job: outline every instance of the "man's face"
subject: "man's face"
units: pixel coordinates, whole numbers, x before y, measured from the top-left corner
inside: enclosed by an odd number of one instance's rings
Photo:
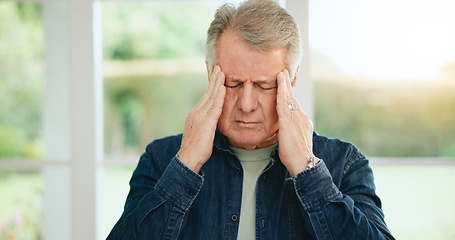
[[[218,122],[218,126],[220,130],[229,140],[232,146],[240,148],[251,149],[265,147],[277,142],[278,118],[276,110],[277,84],[277,74],[285,69],[285,62],[286,52],[285,48],[268,52],[260,52],[252,48],[245,43],[235,34],[230,31],[226,31],[221,36],[218,42],[217,49],[217,63],[225,74],[226,78],[225,82],[226,92],[223,110]]]

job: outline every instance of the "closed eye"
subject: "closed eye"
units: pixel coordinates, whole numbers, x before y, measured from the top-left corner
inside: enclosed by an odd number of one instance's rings
[[[266,90],[273,90],[277,88],[278,87],[274,86],[263,84],[256,84],[260,89],[268,91]]]
[[[237,82],[233,82],[235,83],[225,83],[225,87],[232,88],[236,88],[242,86],[243,83]]]

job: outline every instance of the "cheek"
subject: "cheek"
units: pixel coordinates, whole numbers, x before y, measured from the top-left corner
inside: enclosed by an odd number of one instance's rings
[[[269,122],[269,124],[273,126],[274,125],[278,123],[278,115],[276,109],[276,96],[270,96],[263,99],[263,112],[267,121]]]
[[[225,99],[224,100],[222,112],[220,117],[220,121],[229,121],[229,119],[232,115],[232,113],[236,103],[236,96],[228,91],[226,91]]]
[[[234,107],[237,101],[237,96],[236,92],[229,89],[227,89],[224,101],[223,107],[223,111],[226,110],[232,110]]]
[[[260,100],[262,104],[262,108],[263,108],[265,112],[270,113],[276,113],[276,96],[262,96]]]

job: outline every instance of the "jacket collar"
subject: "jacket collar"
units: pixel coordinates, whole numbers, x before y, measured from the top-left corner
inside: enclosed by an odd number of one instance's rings
[[[230,144],[228,138],[223,134],[221,132],[217,126],[217,128],[215,133],[214,146],[218,149],[224,151],[230,151]]]

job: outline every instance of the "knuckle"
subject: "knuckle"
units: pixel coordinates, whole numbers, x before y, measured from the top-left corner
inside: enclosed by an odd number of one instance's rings
[[[197,114],[197,110],[198,109],[194,108],[188,113],[187,119],[190,120],[194,120],[197,115],[199,114]]]

